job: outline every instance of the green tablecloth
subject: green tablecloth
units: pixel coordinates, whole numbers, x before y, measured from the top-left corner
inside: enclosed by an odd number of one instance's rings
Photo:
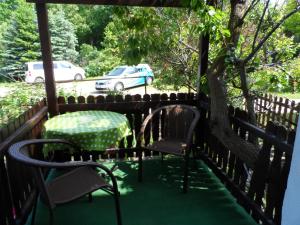
[[[50,139],[54,138],[65,139],[70,141],[76,144],[81,150],[85,150],[92,151],[92,150],[103,151],[108,148],[117,146],[122,139],[126,136],[131,134],[129,123],[127,119],[124,115],[118,113],[107,111],[77,111],[79,112],[68,113],[56,116],[47,121],[44,125],[43,138]],[[47,147],[44,149],[45,155],[48,152]]]

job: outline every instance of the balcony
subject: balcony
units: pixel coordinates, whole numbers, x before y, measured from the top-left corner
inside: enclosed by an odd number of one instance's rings
[[[162,162],[161,160],[149,160],[145,161],[144,183],[137,182],[137,163],[133,161],[122,162],[118,163],[118,170],[114,172],[118,179],[121,195],[121,206],[123,218],[123,224],[140,225],[140,224],[151,225],[159,224],[170,225],[178,225],[187,224],[191,225],[202,224],[217,225],[222,224],[249,225],[253,225],[257,224],[235,200],[220,181],[216,177],[203,162],[197,161],[194,168],[191,172],[190,187],[188,194],[181,193],[182,170],[181,169],[182,159],[170,158]],[[81,199],[72,203],[55,208],[55,224],[71,224],[75,225],[86,224],[116,224],[113,199],[102,191],[98,191],[93,194],[93,201],[89,202],[87,196]],[[40,202],[37,213],[36,224],[48,224],[48,209]],[[108,166],[112,163],[106,163]]]
[[[69,98],[58,97],[59,113],[83,110],[108,110],[118,112],[126,115],[131,125],[132,135],[128,136],[125,142],[121,142],[117,150],[104,153],[94,152],[83,152],[72,155],[56,154],[56,160],[99,160],[108,166],[113,162],[118,164],[118,170],[114,172],[118,179],[118,185],[121,190],[121,207],[124,224],[135,225],[170,224],[174,225],[193,224],[244,224],[280,224],[282,202],[287,180],[290,164],[293,140],[295,132],[287,132],[284,128],[271,122],[267,126],[266,131],[251,125],[247,123],[245,113],[237,109],[230,109],[232,127],[240,137],[250,142],[256,139],[258,143],[259,157],[254,166],[249,165],[228,149],[224,148],[210,132],[208,124],[209,115],[208,108],[209,100],[204,95],[182,94],[166,94],[126,96],[108,96]],[[191,167],[189,192],[185,194],[181,193],[181,177],[179,159],[171,157],[162,162],[159,156],[149,151],[144,152],[145,161],[144,180],[141,184],[137,182],[137,171],[135,138],[140,129],[143,118],[159,106],[176,103],[182,103],[196,106],[200,112],[201,117],[194,135],[195,154]],[[0,205],[4,215],[0,219],[2,224],[25,224],[31,212],[36,193],[31,176],[23,167],[7,157],[7,151],[9,146],[16,141],[40,137],[43,124],[47,119],[47,105],[42,102],[0,131],[0,194],[1,198]],[[55,208],[55,224],[116,224],[112,200],[99,191],[94,194],[94,201],[89,203],[87,198],[83,198],[73,203]],[[37,214],[36,224],[48,224],[48,215],[43,204],[39,202]],[[152,126],[150,132],[153,139],[157,135],[159,126]],[[50,172],[49,177],[55,176],[55,172]],[[159,119],[153,123],[159,123]]]

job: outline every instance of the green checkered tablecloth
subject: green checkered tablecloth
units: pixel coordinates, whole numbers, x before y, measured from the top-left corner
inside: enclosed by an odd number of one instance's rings
[[[129,123],[125,115],[108,111],[79,111],[77,112],[67,113],[53,117],[44,124],[43,138],[49,139],[56,138],[69,140],[77,145],[82,150],[93,151],[91,150],[103,151],[108,148],[117,146],[124,137],[131,134]],[[47,146],[43,153],[47,154],[48,152]]]

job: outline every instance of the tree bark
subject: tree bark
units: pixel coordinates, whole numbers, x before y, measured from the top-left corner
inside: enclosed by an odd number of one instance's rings
[[[229,121],[227,102],[227,94],[224,80],[224,76],[226,68],[226,56],[227,52],[233,51],[237,46],[240,36],[241,30],[245,16],[251,9],[256,4],[256,0],[253,0],[251,6],[247,9],[246,0],[230,0],[231,7],[230,16],[228,27],[231,36],[224,42],[223,47],[207,72],[208,83],[210,91],[211,103],[210,107],[211,113],[211,122],[210,126],[212,135],[218,138],[221,143],[249,166],[253,168],[258,156],[258,148],[253,144],[242,139],[233,131]],[[250,95],[247,80],[245,66],[253,57],[277,28],[289,17],[300,10],[300,5],[286,15],[276,24],[270,30],[260,41],[255,47],[253,44],[253,48],[250,54],[242,60],[238,61],[236,65],[239,72],[244,96],[245,96],[247,108],[252,122],[256,125],[256,120],[254,110],[253,100]]]
[[[252,144],[242,139],[235,134],[229,122],[228,108],[227,103],[227,94],[224,80],[224,76],[226,67],[225,63],[226,54],[224,53],[236,47],[239,39],[242,24],[241,20],[246,7],[246,2],[244,1],[231,0],[231,12],[228,27],[231,33],[230,37],[228,38],[223,46],[223,51],[219,51],[219,55],[208,70],[207,75],[208,83],[210,91],[211,103],[210,107],[211,113],[211,123],[210,125],[212,134],[217,137],[220,142],[227,148],[231,150],[237,157],[246,162],[248,166],[253,167],[258,155],[258,149]]]
[[[247,79],[246,69],[246,65],[244,61],[240,60],[242,61],[238,61],[237,67],[238,67],[239,74],[241,83],[241,87],[243,95],[244,99],[245,97],[246,106],[249,117],[249,122],[253,124],[253,125],[257,125],[257,122],[254,107],[253,97],[249,92],[249,87]]]

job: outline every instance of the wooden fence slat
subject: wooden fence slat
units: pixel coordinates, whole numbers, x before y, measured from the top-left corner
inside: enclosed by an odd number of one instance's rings
[[[283,121],[282,125],[286,126],[288,125],[287,122],[288,122],[287,113],[289,106],[289,100],[287,99],[285,99],[284,103],[283,116],[282,114]]]
[[[267,216],[273,217],[276,223],[280,225],[281,215],[281,206],[280,191],[281,183],[280,179],[281,169],[281,165],[283,152],[275,146],[274,151],[274,155],[270,168],[269,179],[267,191],[266,196],[266,209],[265,211]],[[284,127],[280,126],[281,127],[276,127],[276,131],[275,135],[279,140],[284,141],[286,140],[286,135],[287,133]]]
[[[127,113],[126,115],[128,119],[130,125],[131,131],[132,134],[128,136],[127,137],[127,148],[132,148],[133,146],[133,138],[135,133],[134,130],[134,117],[132,113]],[[133,97],[130,95],[126,95],[125,98],[125,102],[132,102]]]
[[[157,115],[153,117],[152,122],[152,133],[153,141],[157,141],[159,138],[159,131],[160,117],[161,116]],[[154,94],[152,95],[151,96],[151,101],[155,101],[160,102],[161,98],[160,94]],[[162,105],[158,104],[153,108],[152,107],[152,111],[161,106]]]
[[[264,193],[266,182],[268,175],[267,171],[269,167],[272,143],[271,143],[267,140],[263,140],[263,145],[259,153],[258,161],[256,163],[252,177],[248,194],[250,198],[255,200],[256,203],[260,206],[262,206],[263,202]],[[267,133],[272,134],[275,132],[275,127],[273,123],[269,122],[267,126],[266,131]],[[260,172],[262,171],[266,171],[264,173]]]
[[[115,96],[113,95],[107,95],[105,99],[106,102],[114,102],[115,100]]]
[[[105,97],[102,95],[98,95],[96,98],[96,102],[97,104],[102,103],[105,101]]]
[[[276,121],[280,122],[282,125],[287,126],[288,129],[295,129],[297,125],[297,119],[299,115],[300,111],[300,104],[297,108],[294,101],[290,101],[289,99],[270,95],[271,94],[266,94],[260,95],[255,96],[254,106],[255,108],[255,112],[257,116],[257,121],[258,125],[264,128],[269,120]]]
[[[147,126],[147,128],[145,130],[145,145],[148,145],[150,143],[151,133],[151,127]],[[148,103],[149,101],[150,103],[151,99],[150,95],[146,94],[143,96],[143,100]],[[149,108],[144,111],[144,116],[143,121],[148,116],[150,112],[149,111],[150,108]],[[148,149],[146,152],[145,150],[145,155],[148,156],[150,155],[150,151]]]
[[[95,103],[95,97],[91,95],[90,94],[87,98],[87,103],[91,104]]]
[[[170,101],[175,101],[177,99],[177,95],[175,93],[171,93],[170,96]]]
[[[86,100],[84,96],[80,96],[77,98],[78,102],[78,103],[82,103],[82,104],[86,102]]]
[[[61,96],[59,96],[57,100],[58,104],[66,104],[65,97]]]
[[[74,96],[69,96],[67,99],[68,104],[72,104],[76,103],[76,100]]]

